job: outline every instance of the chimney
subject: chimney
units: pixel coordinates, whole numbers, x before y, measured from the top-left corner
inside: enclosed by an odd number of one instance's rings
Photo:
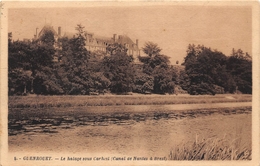
[[[61,36],[61,27],[58,27],[58,36]]]
[[[138,39],[136,39],[136,44],[138,48]]]
[[[39,38],[38,37],[38,36],[37,32],[38,28],[36,28],[36,32],[35,39]]]
[[[116,42],[116,34],[113,34],[113,41]]]

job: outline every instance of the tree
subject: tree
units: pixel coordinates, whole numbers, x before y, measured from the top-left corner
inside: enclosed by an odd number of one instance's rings
[[[142,93],[147,94],[152,93],[154,85],[154,78],[151,76],[142,72],[143,71],[139,70],[136,73],[135,78],[134,87],[133,91],[138,93]]]
[[[31,89],[30,85],[33,78],[32,77],[30,71],[26,71],[20,68],[21,69],[17,68],[8,72],[8,89],[9,95],[13,95],[15,94],[22,95],[26,95],[28,91],[29,90]]]
[[[162,49],[158,47],[158,45],[154,43],[150,42],[147,42],[144,47],[143,50],[146,55],[147,53],[147,56],[139,56],[139,61],[143,63],[143,72],[148,75],[153,77],[153,92],[156,93],[162,94],[167,93],[172,93],[174,92],[174,88],[173,73],[174,71],[169,67],[170,61],[169,62],[169,57],[160,53]]]
[[[59,70],[58,74],[61,75],[58,77],[64,77],[62,78],[64,81],[63,85],[66,94],[75,95],[81,94],[84,95],[89,94],[91,90],[92,81],[90,77],[91,72],[89,69],[89,64],[90,52],[85,48],[85,44],[86,40],[84,28],[83,26],[79,24],[76,28],[77,32],[75,37],[71,39],[65,38],[61,38],[59,41],[61,46],[61,50],[60,53],[62,56],[62,63]]]
[[[188,91],[190,83],[190,81],[189,77],[186,72],[185,69],[184,70],[180,70],[179,74],[177,75],[179,76],[178,79],[178,83],[183,90]]]
[[[216,74],[216,66],[218,63],[218,57],[217,58],[218,53],[214,53],[210,48],[207,48],[203,46],[198,45],[198,46],[193,45],[189,45],[187,51],[187,55],[185,58],[184,64],[185,66],[185,70],[189,78],[190,82],[189,88],[188,89],[188,93],[193,95],[200,94],[215,94],[214,87],[214,80],[213,75]],[[220,54],[219,52],[219,56],[222,56],[221,52]]]
[[[189,45],[187,51],[187,55],[184,59],[185,71],[189,78],[189,85],[188,92],[191,94],[202,94],[229,93],[233,93],[236,91],[236,87],[243,93],[251,93],[252,87],[252,69],[250,57],[248,54],[244,55],[243,51],[239,49],[238,51],[233,50],[232,56],[228,57],[222,53],[216,50],[213,51],[209,48],[202,46]]]
[[[54,47],[54,41],[55,43],[54,37],[54,33],[50,30],[46,30],[38,41],[34,41],[30,43],[30,48],[31,52],[28,54],[29,58],[30,67],[29,67],[32,72],[32,78],[33,76],[31,93],[42,94],[46,94],[50,93],[55,94],[54,90],[50,92],[49,90],[57,88],[52,88],[52,86],[57,87],[59,87],[51,77],[53,64],[53,59],[56,51]],[[46,82],[50,82],[47,86]]]
[[[56,51],[54,47],[54,33],[50,30],[46,29],[38,40],[31,41],[27,42],[21,41],[17,41],[11,42],[11,33],[9,36],[10,39],[8,44],[9,44],[8,50],[9,78],[10,83],[9,86],[9,90],[16,90],[11,94],[20,94],[22,90],[20,87],[21,84],[23,87],[23,94],[29,93],[46,94],[61,94],[62,90],[59,84],[57,84],[57,81],[53,71],[53,58]]]
[[[37,71],[37,73],[34,77],[34,93],[38,94],[49,95],[55,95],[64,94],[64,90],[63,90],[61,85],[55,74],[55,69],[51,68],[46,66],[47,67],[42,66],[41,70]]]
[[[21,89],[19,90],[20,85],[24,86],[23,94],[25,94],[30,91],[32,93],[34,93],[34,87],[38,86],[42,86],[40,85],[36,84],[35,85],[34,80],[39,72],[42,72],[42,67],[51,65],[52,61],[52,51],[47,48],[46,45],[39,45],[35,43],[30,43],[32,42],[27,43],[22,41],[16,41],[12,43],[9,43],[8,53],[9,53],[8,59],[8,63],[9,83],[9,90],[11,89],[16,90],[12,92],[13,94],[17,93],[21,94]],[[13,83],[16,82],[16,84]]]
[[[145,45],[142,49],[144,53],[148,55],[150,57],[157,55],[161,52],[162,49],[159,47],[158,46],[156,43],[151,42],[147,42],[146,44],[145,42]]]
[[[160,52],[162,49],[158,47],[158,45],[152,42],[147,42],[143,48],[142,49],[147,56],[139,56],[139,61],[143,63],[143,68],[145,73],[150,74],[151,74],[154,68],[159,65],[163,65],[168,66],[170,62],[169,59],[169,57],[162,54],[160,54]]]
[[[108,92],[108,89],[111,84],[110,80],[104,76],[103,72],[94,72],[90,74],[91,83],[93,83],[90,86],[90,92],[94,92],[98,94],[102,93],[103,95],[107,90]]]
[[[246,54],[240,49],[237,50],[233,49],[232,52],[231,56],[228,58],[227,63],[227,70],[233,77],[233,82],[235,82],[238,90],[243,93],[251,94],[252,92],[252,60],[251,56],[247,53]]]
[[[128,56],[126,52],[127,50],[125,47],[120,44],[116,43],[111,45],[106,49],[112,51],[109,51],[109,55],[104,58],[103,61],[103,67],[104,75],[109,79],[111,83],[110,88],[112,93],[123,94],[125,94],[132,91],[134,84],[134,77],[135,71],[133,65],[133,58],[132,56]]]
[[[43,43],[48,45],[53,46],[55,42],[54,33],[53,31],[46,29],[48,30],[45,30],[42,36],[41,35],[39,40]]]
[[[170,94],[174,93],[174,87],[175,85],[173,81],[172,80],[172,76],[170,71],[171,71],[168,67],[161,65],[155,68],[153,72],[154,81],[154,85],[153,92],[156,93],[161,94],[170,93]]]

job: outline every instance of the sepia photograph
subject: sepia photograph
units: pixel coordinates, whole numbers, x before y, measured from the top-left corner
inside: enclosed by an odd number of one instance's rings
[[[7,67],[1,67],[1,100],[4,104],[1,108],[1,126],[3,126],[1,144],[1,158],[7,160],[1,165],[171,165],[194,164],[241,165],[259,165],[259,107],[259,74],[259,56],[254,42],[255,38],[254,3],[237,2],[233,4],[210,3],[202,2],[95,2],[21,2],[2,4],[3,11],[2,16],[6,20],[1,22],[5,30],[1,31],[3,44],[1,64]],[[202,164],[195,163],[199,161],[206,161]]]

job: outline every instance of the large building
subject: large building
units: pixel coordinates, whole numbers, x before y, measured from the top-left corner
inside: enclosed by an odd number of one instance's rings
[[[136,57],[140,55],[140,50],[138,44],[138,39],[136,39],[136,42],[133,42],[128,36],[124,35],[119,35],[113,34],[113,36],[111,37],[105,37],[99,36],[93,33],[85,32],[86,40],[86,49],[93,52],[94,51],[98,51],[98,50],[106,52],[106,48],[109,44],[118,43],[123,45],[128,49],[127,53],[128,55],[132,55],[137,59]],[[46,25],[38,32],[38,28],[36,28],[36,33],[34,36],[35,39],[37,39],[41,37],[46,31],[52,31],[54,35],[55,40],[57,41],[58,38],[65,37],[71,38],[75,37],[75,34],[67,32],[64,32],[62,35],[62,28],[60,27],[57,28],[57,32],[51,25]]]

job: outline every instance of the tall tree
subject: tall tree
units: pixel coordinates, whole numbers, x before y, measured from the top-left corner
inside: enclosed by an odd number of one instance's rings
[[[62,93],[61,88],[59,85],[57,85],[55,80],[53,76],[52,77],[53,71],[52,72],[53,66],[53,59],[56,51],[54,46],[55,42],[54,34],[51,29],[48,29],[44,31],[44,32],[38,40],[34,41],[30,44],[31,50],[30,61],[33,80],[32,81],[32,86],[31,93],[42,94],[51,94]],[[59,87],[57,88],[54,87]]]
[[[139,60],[143,63],[143,72],[148,75],[152,76],[154,81],[153,86],[153,92],[162,94],[167,93],[173,93],[174,89],[174,82],[172,78],[173,74],[172,75],[173,70],[171,70],[169,66],[170,64],[169,57],[160,53],[162,49],[158,47],[158,45],[154,43],[148,41],[143,49],[144,53],[148,56],[139,56]]]
[[[40,72],[42,76],[45,72],[45,69],[51,70],[52,66],[52,62],[55,51],[54,46],[49,43],[38,41],[29,42],[19,41],[15,41],[13,42],[9,41],[8,49],[8,53],[9,81],[10,79],[9,89],[17,89],[18,85],[12,84],[15,82],[20,82],[24,87],[23,93],[25,94],[29,92],[35,93],[34,88],[38,88],[38,92],[37,90],[36,93],[42,93],[39,87],[43,87],[44,81],[50,80],[46,74],[46,79],[41,81],[34,81],[39,78]],[[20,93],[21,89],[17,91],[11,93]]]
[[[115,44],[109,45],[107,49],[108,50],[112,50],[114,51],[109,51],[110,55],[106,56],[103,61],[103,67],[104,75],[109,79],[111,83],[110,88],[112,93],[123,94],[127,93],[132,91],[134,84],[134,80],[135,70],[133,66],[133,57],[127,55],[127,50],[123,45],[116,43]]]
[[[188,47],[187,51],[187,55],[184,59],[185,70],[189,78],[190,82],[188,90],[189,95],[190,94],[215,94],[214,87],[214,76],[216,76],[217,72],[217,66],[219,65],[219,61],[221,61],[221,59],[225,57],[222,53],[213,52],[211,49],[203,46],[197,45],[199,46],[191,45],[191,43]]]
[[[60,52],[61,52],[62,56],[62,62],[61,69],[59,69],[59,72],[60,76],[58,77],[63,77],[64,82],[63,85],[66,94],[76,95],[79,94],[89,94],[91,85],[91,81],[90,76],[91,71],[89,71],[88,64],[90,56],[90,52],[85,48],[85,44],[86,40],[84,28],[82,25],[78,24],[76,28],[77,32],[75,37],[71,39],[65,38],[60,39],[61,44],[62,48]]]
[[[185,69],[186,73],[189,77],[190,83],[188,90],[189,94],[209,94],[222,93],[226,92],[233,93],[235,92],[237,88],[243,93],[251,93],[252,84],[251,77],[251,64],[250,57],[247,53],[246,57],[241,49],[237,51],[233,50],[232,56],[228,57],[222,53],[216,50],[213,51],[209,48],[202,46],[188,45],[187,55],[184,60]]]
[[[158,44],[152,42],[149,42],[145,43],[145,45],[142,49],[144,53],[148,55],[150,57],[157,55],[161,52],[162,49],[159,47],[158,48]]]
[[[227,69],[233,77],[234,81],[235,82],[237,87],[236,89],[243,93],[246,93],[251,94],[252,92],[252,60],[251,56],[247,53],[245,53],[240,49],[236,50],[234,48],[230,57],[228,57],[227,64]]]

